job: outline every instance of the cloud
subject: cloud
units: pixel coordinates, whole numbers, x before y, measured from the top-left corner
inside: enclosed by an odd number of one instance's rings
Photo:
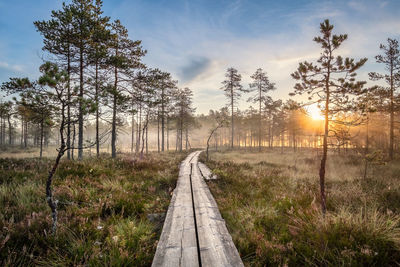
[[[131,38],[143,40],[143,46],[149,51],[143,61],[150,67],[157,67],[172,74],[175,79],[179,79],[179,87],[190,87],[194,92],[194,103],[199,113],[207,113],[209,109],[218,109],[225,105],[226,99],[220,89],[227,67],[235,67],[242,75],[242,85],[247,87],[252,73],[260,67],[267,71],[270,80],[277,84],[277,90],[271,93],[274,98],[289,99],[288,93],[293,90],[294,80],[289,76],[297,67],[299,62],[306,60],[314,62],[320,55],[320,47],[311,39],[319,34],[319,24],[328,17],[335,26],[334,33],[349,33],[349,38],[338,51],[342,55],[356,58],[368,57],[370,61],[359,71],[361,79],[368,79],[366,74],[370,71],[379,69],[373,57],[379,52],[379,43],[385,42],[387,37],[399,39],[400,21],[398,14],[400,4],[399,0],[350,0],[332,1],[328,0],[294,1],[250,1],[246,0],[214,1],[183,0],[171,1],[162,0],[148,1],[117,0],[119,1],[104,1],[105,14],[120,19],[128,29]],[[21,52],[20,36],[26,33],[17,30],[15,40],[7,36],[0,39],[0,78],[8,76],[17,71],[26,75],[36,74],[39,60],[33,60],[27,56],[39,58],[31,52],[39,51],[42,43],[30,40],[24,42],[25,54]],[[38,5],[45,14],[49,15],[49,8]],[[4,4],[4,10],[9,10],[8,3],[0,0],[0,6]],[[241,110],[249,105],[241,100]],[[11,8],[18,9],[13,5],[9,4]],[[2,47],[2,41],[7,44]],[[32,49],[34,43],[36,51]],[[42,1],[54,3],[49,0]]]
[[[0,69],[7,70],[7,71],[22,72],[23,70],[23,66],[19,65],[13,65],[3,61],[0,61]]]
[[[184,83],[189,82],[194,79],[200,75],[209,68],[211,64],[211,60],[205,57],[198,57],[200,58],[196,58],[190,59],[189,63],[183,67],[182,68],[179,72],[179,77]]]
[[[360,12],[366,11],[366,7],[362,2],[358,1],[355,1],[353,0],[348,2],[348,6],[353,9]]]

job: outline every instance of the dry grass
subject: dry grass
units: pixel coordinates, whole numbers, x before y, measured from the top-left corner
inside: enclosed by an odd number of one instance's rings
[[[0,240],[0,266],[34,266],[38,265],[53,266],[150,266],[156,247],[162,222],[150,220],[149,214],[166,212],[178,174],[179,163],[184,158],[184,154],[165,153],[161,154],[152,153],[146,159],[139,161],[133,159],[132,155],[122,155],[116,160],[106,157],[98,159],[89,158],[81,162],[63,160],[55,176],[54,187],[55,196],[59,203],[59,226],[57,234],[53,236],[49,232],[51,222],[50,211],[45,201],[44,189],[47,172],[52,162],[50,159],[0,159]]]
[[[400,258],[400,162],[393,162],[384,166],[372,166],[367,179],[362,179],[362,159],[356,155],[330,155],[327,171],[328,213],[325,219],[321,214],[318,200],[319,192],[318,172],[319,158],[314,152],[282,153],[277,152],[257,153],[238,151],[230,151],[221,153],[213,153],[209,166],[221,179],[208,182],[234,240],[244,261],[247,266],[283,265],[296,266],[302,265],[323,266],[353,265],[357,266],[374,265],[399,265]]]

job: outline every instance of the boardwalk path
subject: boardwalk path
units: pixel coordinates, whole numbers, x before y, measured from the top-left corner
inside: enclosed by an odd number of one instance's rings
[[[243,266],[242,262],[236,248],[221,216],[216,203],[208,187],[203,178],[198,166],[198,158],[200,151],[191,153],[181,164],[178,181],[171,200],[152,266],[210,266],[214,267],[225,266]]]

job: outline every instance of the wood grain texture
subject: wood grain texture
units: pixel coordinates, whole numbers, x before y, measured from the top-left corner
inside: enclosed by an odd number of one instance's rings
[[[198,162],[197,164],[200,172],[204,179],[209,180],[217,179],[216,175],[214,175],[211,171],[206,165],[201,162]]]
[[[200,251],[201,266],[243,266],[238,252],[226,227],[225,222],[220,214],[216,203],[211,193],[200,172],[198,165],[198,157],[201,151],[191,153],[181,164],[177,186],[174,191],[164,224],[162,232],[153,261],[152,266],[199,266],[198,251]],[[195,229],[194,214],[196,214],[197,229]],[[193,204],[192,202],[191,181],[193,189]],[[197,245],[196,232],[197,230],[199,249]]]

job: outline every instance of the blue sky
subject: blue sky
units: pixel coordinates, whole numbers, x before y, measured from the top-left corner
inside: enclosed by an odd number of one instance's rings
[[[349,38],[339,51],[343,56],[366,57],[370,59],[360,72],[360,78],[367,79],[367,72],[374,70],[382,70],[382,66],[376,64],[373,57],[379,52],[379,44],[385,41],[387,37],[400,39],[400,0],[375,0],[325,1],[283,0],[279,1],[223,0],[206,1],[194,0],[104,0],[104,13],[114,19],[120,19],[128,29],[131,39],[140,39],[148,53],[144,59],[147,65],[171,72],[180,85],[190,87],[194,92],[194,103],[199,113],[207,113],[209,109],[218,109],[226,103],[220,87],[226,69],[231,66],[237,68],[243,77],[243,85],[248,86],[250,76],[259,66],[268,72],[270,79],[277,84],[277,89],[273,94],[274,98],[289,98],[288,93],[292,90],[294,83],[290,76],[300,61],[317,59],[319,52],[318,46],[311,41],[318,33],[319,23],[327,18],[334,24],[336,33],[348,33]],[[0,0],[0,82],[5,81],[11,76],[28,76],[34,78],[38,75],[37,69],[43,56],[41,36],[36,32],[32,21],[49,18],[51,10],[60,8],[62,1],[54,0]],[[246,103],[242,100],[241,106],[246,108]]]

